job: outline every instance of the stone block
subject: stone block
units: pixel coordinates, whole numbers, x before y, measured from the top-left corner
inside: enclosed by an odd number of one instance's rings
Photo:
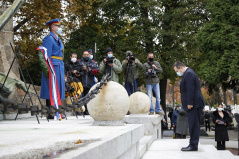
[[[129,124],[144,124],[144,135],[152,135],[154,139],[156,139],[160,137],[161,131],[161,121],[163,117],[163,116],[156,115],[152,115],[136,114],[130,114],[132,115],[128,115],[124,118],[124,122],[128,123]]]

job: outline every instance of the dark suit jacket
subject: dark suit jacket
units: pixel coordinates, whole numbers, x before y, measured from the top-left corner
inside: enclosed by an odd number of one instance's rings
[[[191,68],[187,68],[187,69],[184,73],[182,79],[180,83],[180,88],[181,96],[182,108],[186,111],[188,111],[187,105],[193,105],[193,109],[201,107],[204,107],[204,100],[201,92],[199,79],[198,78],[196,74]]]

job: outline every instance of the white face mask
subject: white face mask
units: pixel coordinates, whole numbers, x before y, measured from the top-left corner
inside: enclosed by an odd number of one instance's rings
[[[218,111],[222,111],[224,109],[222,108],[218,108]]]
[[[113,54],[108,54],[109,59],[110,58],[113,57]]]
[[[56,30],[57,34],[59,34],[60,35],[62,31],[62,28],[58,28],[57,32]]]
[[[90,59],[92,60],[93,59],[93,55],[90,55]]]
[[[77,60],[76,58],[71,58],[71,60],[74,64]]]

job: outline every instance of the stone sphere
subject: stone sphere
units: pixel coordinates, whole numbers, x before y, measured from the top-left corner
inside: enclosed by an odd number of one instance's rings
[[[129,98],[130,98],[130,105],[129,112],[132,114],[145,114],[149,112],[151,103],[150,99],[147,94],[140,92],[136,92],[132,94],[131,94]]]
[[[119,120],[117,121],[122,120],[125,116],[129,109],[129,98],[127,92],[123,86],[118,83],[113,81],[109,81],[106,85],[105,84],[99,94],[95,95],[97,96],[91,100],[90,101],[87,105],[87,107],[91,117],[96,121],[110,121],[115,120],[113,121]],[[96,87],[99,83],[92,87],[90,91]]]

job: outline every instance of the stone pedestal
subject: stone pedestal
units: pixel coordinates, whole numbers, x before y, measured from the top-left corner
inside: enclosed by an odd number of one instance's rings
[[[125,123],[130,124],[144,124],[144,128],[145,128],[144,133],[146,136],[150,136],[149,135],[153,137],[153,140],[157,139],[161,139],[161,121],[163,118],[164,117],[159,115],[155,115],[137,114],[133,114],[125,116],[124,121]]]
[[[14,33],[13,32],[13,20],[11,19],[0,32],[0,72],[7,74],[8,71],[14,58],[14,54],[12,51],[10,44],[11,41],[12,45],[14,40],[13,37]],[[19,79],[19,73],[17,64],[16,61],[13,65],[13,66],[9,75],[11,77]],[[0,14],[1,16],[6,9],[7,8],[0,8]]]

